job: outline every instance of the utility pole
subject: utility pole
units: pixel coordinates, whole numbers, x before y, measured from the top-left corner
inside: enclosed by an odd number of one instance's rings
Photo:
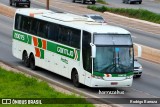
[[[49,10],[49,0],[46,0],[46,9]]]

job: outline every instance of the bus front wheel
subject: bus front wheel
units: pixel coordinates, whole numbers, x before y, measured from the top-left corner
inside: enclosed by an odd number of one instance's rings
[[[75,87],[80,87],[81,84],[79,82],[79,76],[76,70],[75,69],[72,73],[72,80]]]
[[[31,54],[29,58],[30,68],[33,70],[37,69],[36,68],[35,63],[35,59],[33,54]]]

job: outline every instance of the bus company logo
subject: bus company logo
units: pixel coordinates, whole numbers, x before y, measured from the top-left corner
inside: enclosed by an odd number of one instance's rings
[[[12,104],[11,99],[2,99],[2,104]]]
[[[14,38],[21,40],[23,40],[24,42],[25,38],[24,35],[22,35],[18,33],[14,33]]]
[[[61,47],[57,47],[57,52],[63,54],[67,56],[73,57],[74,56],[74,52],[71,50],[66,49]]]

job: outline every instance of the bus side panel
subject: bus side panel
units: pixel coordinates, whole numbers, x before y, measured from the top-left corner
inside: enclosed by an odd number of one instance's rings
[[[33,51],[30,50],[33,50],[31,46],[31,45],[21,42],[17,40],[14,40],[13,38],[12,43],[12,52],[13,56],[15,56],[17,58],[22,60],[23,52],[25,49],[27,52],[29,58],[29,54]]]

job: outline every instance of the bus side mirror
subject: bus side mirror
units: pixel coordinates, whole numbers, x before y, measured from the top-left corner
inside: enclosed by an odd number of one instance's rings
[[[94,44],[90,43],[92,55],[91,57],[94,58],[96,57],[96,46]]]
[[[137,47],[137,56],[135,57],[141,57],[142,55],[142,49],[141,45],[137,44],[133,44]]]

